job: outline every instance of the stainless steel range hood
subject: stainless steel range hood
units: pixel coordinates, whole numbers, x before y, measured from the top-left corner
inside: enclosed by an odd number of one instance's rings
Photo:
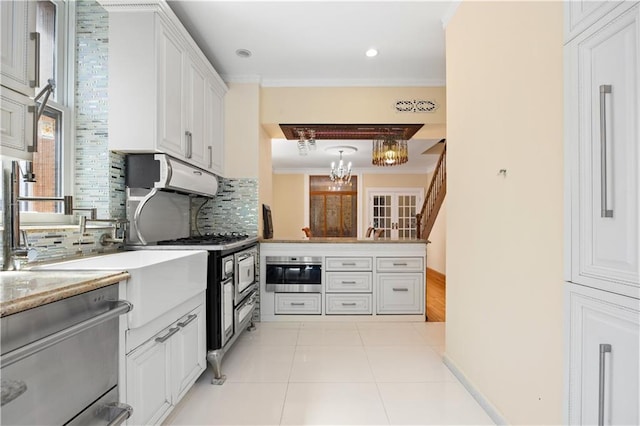
[[[211,197],[216,195],[218,187],[217,177],[213,174],[164,154],[133,154],[127,156],[126,185],[130,188],[143,188],[173,191],[184,194]]]

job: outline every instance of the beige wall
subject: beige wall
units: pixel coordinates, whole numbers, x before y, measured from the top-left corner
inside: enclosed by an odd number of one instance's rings
[[[274,232],[274,239],[302,239],[303,235],[302,229],[307,221],[304,214],[305,198],[304,200],[305,186],[305,176],[302,174],[273,174],[273,192],[272,213]]]
[[[562,424],[562,239],[563,193],[562,2],[462,2],[446,30],[447,84],[448,183],[446,228],[447,238],[447,309],[446,356],[510,424]],[[498,175],[499,169],[508,169],[505,177]]]
[[[258,229],[258,235],[262,238],[263,232],[263,227],[262,204],[272,206],[273,202],[273,186],[272,163],[271,140],[265,130],[260,125],[259,134],[259,144],[258,148],[259,154],[259,176],[258,191],[259,203],[258,210],[259,214]]]
[[[444,138],[446,118],[446,93],[444,87],[333,87],[298,88],[275,87],[261,89],[261,122],[273,138],[282,138],[283,135],[278,125],[282,123],[426,123],[414,138]],[[429,99],[436,102],[440,107],[433,113],[396,113],[394,105],[397,100]]]
[[[260,138],[260,126],[259,122],[260,110],[260,85],[252,83],[229,83],[229,90],[225,96],[225,178],[258,178],[259,170],[259,151],[258,146]]]

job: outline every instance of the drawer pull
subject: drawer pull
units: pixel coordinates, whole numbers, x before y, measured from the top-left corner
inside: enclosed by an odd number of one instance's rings
[[[340,283],[345,284],[357,284],[357,282],[355,281],[343,281]]]
[[[407,266],[409,265],[405,262],[397,262],[399,263],[394,262],[393,265],[394,266]]]
[[[598,426],[604,426],[605,409],[604,404],[605,406],[605,353],[611,353],[612,348],[610,344],[599,344],[599,392],[598,415]]]
[[[190,323],[197,318],[197,316],[196,314],[192,314],[188,316],[186,320],[182,322],[178,322],[177,325],[180,327],[184,327]]]
[[[394,286],[393,291],[396,292],[406,292],[410,289],[406,288],[395,288]]]
[[[179,328],[177,327],[173,328],[171,328],[168,333],[164,336],[160,337],[157,337],[155,340],[156,342],[163,343],[168,340],[168,339],[179,331]]]
[[[305,302],[291,302],[290,305],[293,306],[304,306],[305,304]]]
[[[356,306],[356,303],[355,302],[351,302],[347,303],[348,302],[344,302],[343,301],[342,306]]]
[[[342,266],[356,266],[356,263],[354,262],[344,262],[343,261]]]

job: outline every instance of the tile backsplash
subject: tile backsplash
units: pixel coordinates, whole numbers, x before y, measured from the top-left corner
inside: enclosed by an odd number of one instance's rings
[[[235,232],[256,236],[258,232],[258,180],[250,178],[236,179],[219,178],[219,185],[216,197],[208,200],[203,198],[195,198],[192,202],[192,234],[196,235],[210,233],[228,233]]]

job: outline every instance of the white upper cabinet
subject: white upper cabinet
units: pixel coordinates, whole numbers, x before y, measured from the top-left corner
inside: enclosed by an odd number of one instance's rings
[[[566,153],[568,158],[570,223],[570,270],[567,278],[573,282],[636,298],[640,297],[638,236],[639,232],[639,189],[638,182],[640,109],[639,104],[639,66],[640,9],[637,3],[630,9],[628,2],[614,9],[619,15],[593,25],[572,40],[565,48],[566,65],[567,133]]]
[[[1,61],[0,65],[1,85],[29,97],[35,97],[35,87],[39,84],[36,80],[35,57],[38,42],[36,32],[36,1],[2,0],[0,4],[1,34]]]
[[[116,151],[133,153],[162,152],[219,175],[223,173],[223,100],[227,87],[193,41],[178,19],[163,1],[130,4],[119,1],[100,1],[110,14],[109,32],[109,96],[110,100],[109,123],[109,149]]]

